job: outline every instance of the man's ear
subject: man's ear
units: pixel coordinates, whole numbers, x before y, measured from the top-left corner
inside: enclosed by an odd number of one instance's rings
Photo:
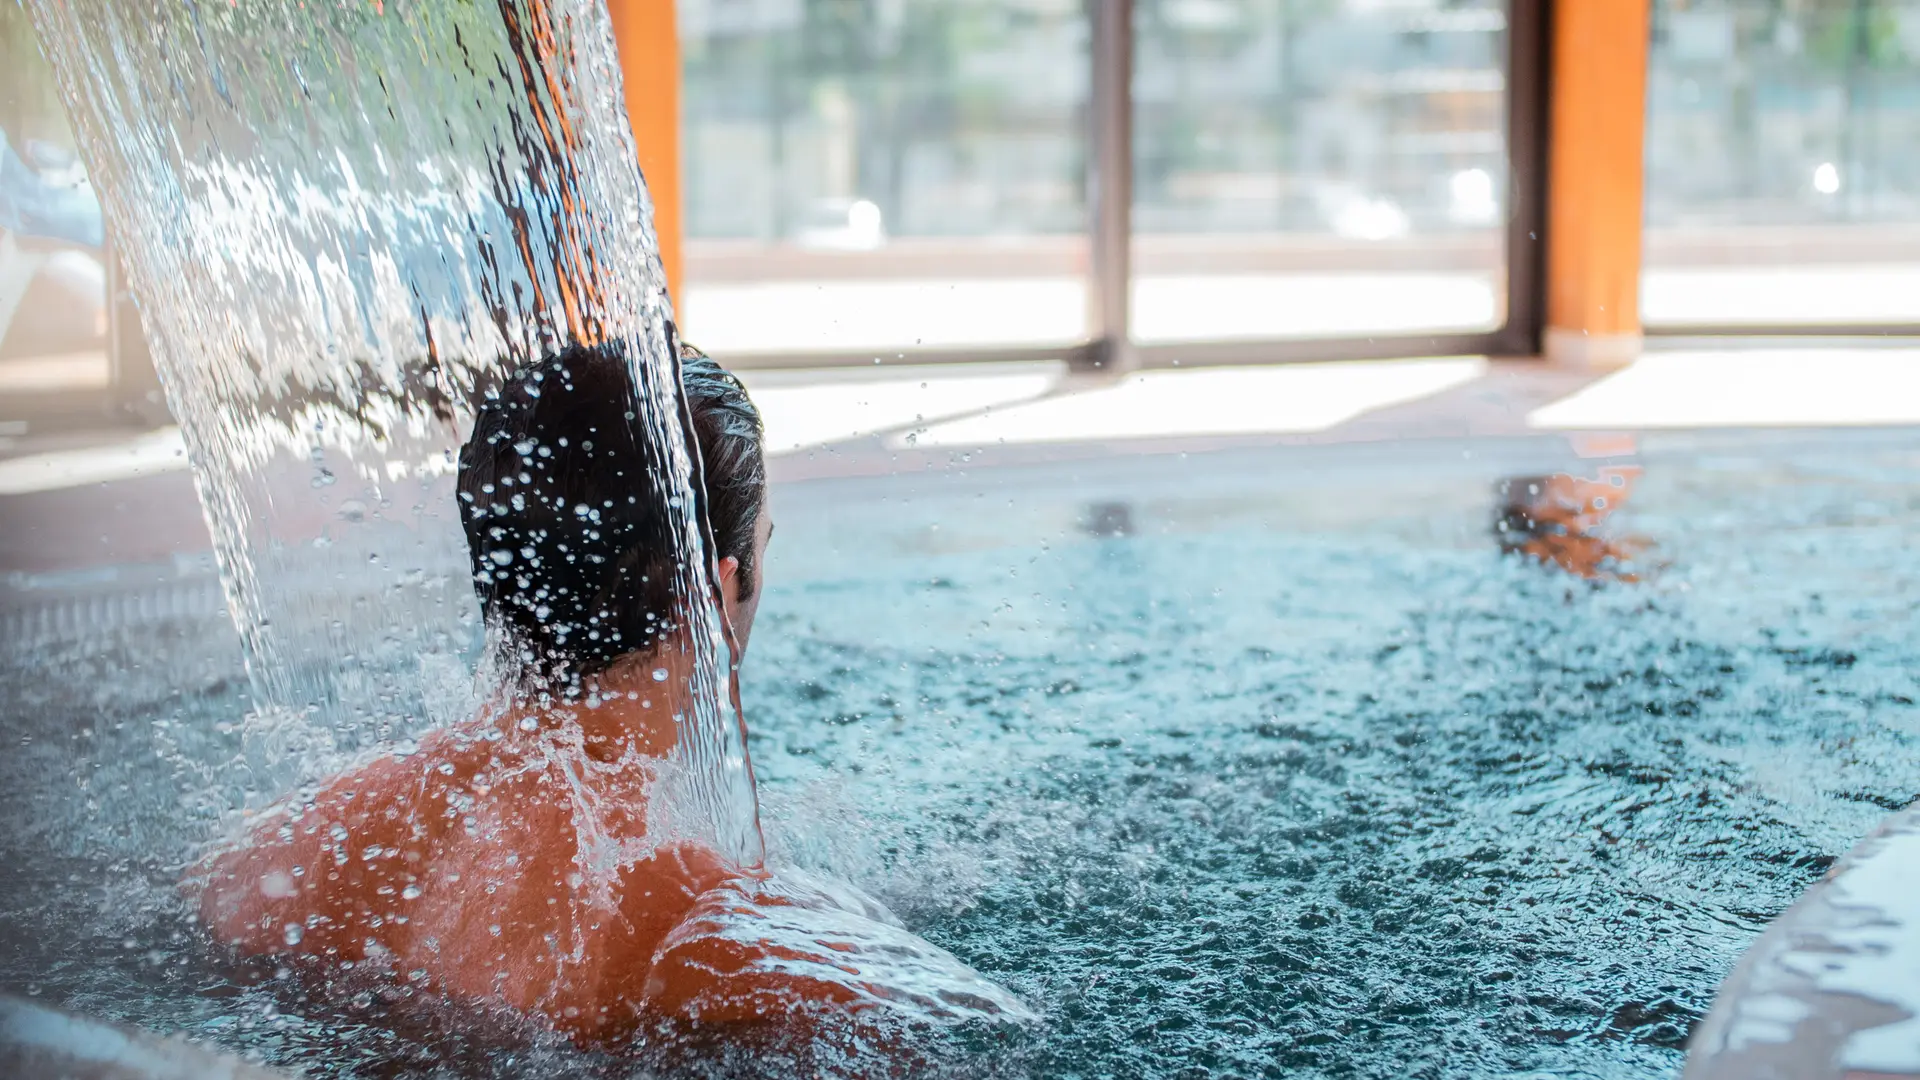
[[[734,556],[728,556],[719,560],[718,567],[720,589],[725,600],[730,605],[739,603],[739,578],[740,560]]]

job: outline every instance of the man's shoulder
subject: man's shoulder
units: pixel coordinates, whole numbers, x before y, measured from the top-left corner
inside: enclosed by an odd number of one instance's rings
[[[850,885],[794,870],[732,881],[707,893],[665,939],[650,970],[644,998],[647,1008],[670,1014],[695,1015],[710,1022],[750,1022],[794,1018],[810,1010],[872,1009],[904,1019],[974,1018],[1025,1021],[1033,1015],[1015,996],[978,975],[947,952],[910,933],[882,903]]]

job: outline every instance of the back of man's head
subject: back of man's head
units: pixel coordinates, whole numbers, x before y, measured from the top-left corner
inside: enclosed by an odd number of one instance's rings
[[[666,465],[659,446],[649,439],[628,359],[618,346],[573,347],[518,371],[483,401],[459,463],[459,496],[477,592],[489,622],[503,630],[511,658],[532,674],[564,684],[604,669],[624,654],[651,649],[675,630],[683,609],[675,590],[678,516],[667,504]],[[765,484],[758,416],[737,382],[702,355],[683,352],[684,377],[696,440],[705,463],[708,510],[720,557],[739,556],[742,513],[747,554]]]

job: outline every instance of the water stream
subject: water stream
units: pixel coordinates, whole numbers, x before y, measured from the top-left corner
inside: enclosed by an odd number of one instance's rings
[[[470,674],[484,640],[452,494],[455,456],[477,400],[513,369],[570,344],[620,348],[629,358],[655,461],[648,495],[678,524],[678,596],[714,595],[695,479],[698,463],[682,430],[668,303],[606,11],[598,0],[196,3],[192,0],[30,0],[35,27],[54,66],[188,447],[231,611],[244,641],[254,693],[241,758],[226,779],[232,805],[251,806],[466,712],[480,691]],[[682,718],[674,799],[698,824],[678,823],[745,866],[762,858],[756,808],[718,610],[696,602],[686,638],[696,660],[695,706]]]

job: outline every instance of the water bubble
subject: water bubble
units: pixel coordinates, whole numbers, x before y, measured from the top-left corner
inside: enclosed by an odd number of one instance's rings
[[[284,871],[276,870],[262,876],[258,885],[261,894],[270,899],[283,899],[296,895],[298,890],[291,875]]]
[[[669,674],[665,668],[656,668],[651,673],[654,681],[659,682],[665,682]]]
[[[409,884],[402,889],[400,894],[403,899],[408,900],[413,900],[419,898],[422,894],[421,888],[415,884]]]
[[[298,945],[304,937],[304,929],[299,923],[286,923],[283,929],[283,936],[286,944],[290,946]]]

